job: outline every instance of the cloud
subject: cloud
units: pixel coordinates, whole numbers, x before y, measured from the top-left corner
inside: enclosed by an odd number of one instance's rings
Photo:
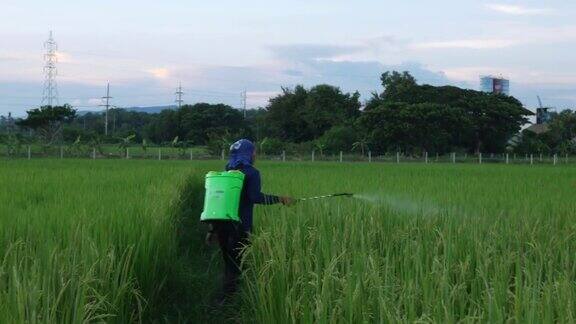
[[[152,68],[145,71],[147,72],[156,78],[161,79],[165,79],[169,77],[170,73],[168,69],[164,68]]]
[[[499,49],[509,47],[516,45],[520,43],[518,40],[492,38],[494,39],[474,39],[460,40],[442,41],[438,41],[418,43],[413,44],[411,47],[415,49]]]
[[[491,10],[501,13],[506,14],[520,16],[525,16],[542,15],[549,14],[553,12],[551,9],[541,8],[530,8],[518,5],[498,4],[492,3],[494,4],[487,4],[486,7]]]
[[[569,43],[576,40],[576,25],[571,25],[542,28],[523,25],[513,25],[511,26],[501,26],[497,28],[500,36],[491,38],[477,38],[420,42],[416,42],[409,45],[408,48],[414,50],[432,50],[455,49],[490,50],[509,48],[522,45],[536,44],[540,45],[560,43]]]
[[[351,45],[335,45],[313,44],[295,44],[291,45],[277,45],[268,47],[277,58],[303,61],[310,60],[333,59],[343,55],[352,54],[364,50],[363,46]]]

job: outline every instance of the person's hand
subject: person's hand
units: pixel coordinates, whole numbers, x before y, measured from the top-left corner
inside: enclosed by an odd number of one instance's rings
[[[205,243],[208,245],[215,245],[218,240],[218,239],[216,234],[212,232],[208,232],[206,235],[205,239]]]
[[[292,197],[284,196],[283,197],[279,197],[280,202],[284,205],[286,206],[290,206],[296,203],[298,201]]]

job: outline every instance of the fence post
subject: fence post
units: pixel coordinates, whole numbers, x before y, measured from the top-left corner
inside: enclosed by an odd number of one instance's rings
[[[428,164],[428,152],[425,152],[425,163]]]
[[[129,149],[127,146],[126,151],[126,159],[129,159],[130,157],[129,153]]]
[[[224,160],[225,152],[224,154],[224,149],[222,149],[221,152],[221,160]]]
[[[557,163],[557,154],[554,154],[553,159],[553,165],[556,165]]]
[[[162,155],[161,148],[159,148],[158,151],[158,160],[162,160]]]
[[[533,154],[530,154],[530,163],[532,166],[533,162]]]
[[[479,153],[479,164],[482,164],[482,153]]]
[[[396,154],[396,161],[398,165],[400,162],[400,154],[398,151]]]
[[[452,159],[452,163],[455,164],[456,162],[456,154],[454,151],[452,154],[451,152]]]
[[[371,163],[372,162],[372,158],[371,151],[368,151],[368,162]]]
[[[340,162],[343,162],[343,153],[344,152],[340,151],[340,159],[339,157]]]
[[[540,162],[544,161],[543,160],[543,155],[541,152],[539,159]]]
[[[506,153],[506,164],[509,164],[509,153]]]
[[[190,153],[190,160],[193,160],[193,151],[191,148]]]
[[[62,146],[60,146],[60,158],[63,159],[64,157],[64,151]]]
[[[565,156],[565,163],[568,164],[569,160],[569,156],[567,153]]]
[[[31,147],[29,144],[27,151],[28,159],[31,159]]]
[[[93,160],[97,159],[96,158],[96,148],[93,148],[92,157]]]
[[[311,157],[311,161],[314,162],[315,160],[315,150],[312,150]]]
[[[285,162],[286,160],[286,153],[284,149],[282,152],[282,161]]]

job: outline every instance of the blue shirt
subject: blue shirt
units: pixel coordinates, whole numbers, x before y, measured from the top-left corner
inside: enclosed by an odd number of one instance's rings
[[[254,204],[260,204],[269,205],[279,203],[280,201],[278,196],[268,195],[261,192],[261,179],[259,171],[251,165],[241,165],[235,169],[242,172],[243,172],[245,176],[240,200],[239,213],[241,221],[241,225],[243,231],[248,233],[251,232],[253,223],[253,214]]]

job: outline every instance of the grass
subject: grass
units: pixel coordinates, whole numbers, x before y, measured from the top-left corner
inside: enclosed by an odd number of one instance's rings
[[[453,165],[337,163],[260,163],[265,191],[300,196],[349,191],[357,193],[361,199],[342,198],[302,203],[290,208],[279,206],[257,207],[253,243],[246,253],[246,271],[238,308],[210,310],[209,301],[218,284],[220,268],[218,251],[202,245],[203,229],[197,222],[203,196],[202,177],[206,170],[223,168],[220,162],[174,161],[4,160],[0,167],[0,323],[46,322],[159,322],[336,323],[378,322],[576,322],[576,202],[574,198],[576,168],[572,166]]]

